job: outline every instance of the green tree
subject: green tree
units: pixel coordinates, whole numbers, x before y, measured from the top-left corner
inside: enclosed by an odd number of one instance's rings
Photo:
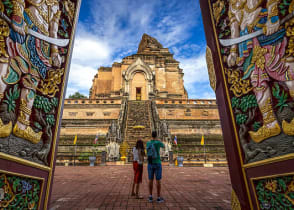
[[[78,92],[73,93],[75,94],[69,96],[69,99],[81,99],[88,98],[86,96]]]

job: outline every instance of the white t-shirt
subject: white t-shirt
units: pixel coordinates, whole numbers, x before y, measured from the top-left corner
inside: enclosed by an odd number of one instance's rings
[[[139,155],[138,151],[136,147],[133,147],[133,161],[137,161],[139,163],[137,164],[142,164],[142,161],[140,161]]]

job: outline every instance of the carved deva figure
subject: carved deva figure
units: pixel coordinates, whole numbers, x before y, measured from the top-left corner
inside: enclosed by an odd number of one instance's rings
[[[57,34],[60,15],[58,0],[26,0],[12,0],[13,6],[13,11],[11,17],[11,28],[9,37],[7,37],[6,42],[9,58],[1,59],[0,68],[0,103],[1,103],[8,85],[19,83],[21,88],[19,107],[17,115],[17,121],[13,126],[12,121],[5,125],[0,118],[0,137],[8,137],[12,131],[15,136],[25,139],[33,143],[39,143],[43,132],[35,132],[30,126],[30,118],[38,84],[40,80],[44,80],[46,76],[47,71],[53,67],[60,67],[61,63],[61,58],[58,52],[58,47],[37,38],[26,33],[26,29],[29,28],[47,37],[57,38]]]
[[[283,82],[288,88],[292,101],[294,97],[294,61],[293,57],[286,57],[285,52],[287,44],[286,31],[281,25],[278,8],[279,0],[230,0],[229,13],[231,32],[231,38],[235,38],[250,34],[259,30],[263,30],[263,35],[252,38],[231,46],[229,55],[227,61],[229,67],[238,66],[243,66],[244,75],[242,79],[250,79],[263,119],[263,126],[255,132],[251,131],[249,133],[253,141],[260,142],[270,137],[280,134],[281,129],[273,110],[271,90],[269,86],[269,80]],[[282,125],[283,132],[288,135],[294,135],[294,119],[289,123],[283,120]]]

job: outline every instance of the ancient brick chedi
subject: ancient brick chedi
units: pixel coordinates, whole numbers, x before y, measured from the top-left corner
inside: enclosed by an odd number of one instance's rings
[[[108,154],[113,153],[109,149],[109,144],[116,144],[120,149],[120,156],[123,152],[123,148],[132,146],[140,138],[146,141],[151,138],[151,130],[157,130],[160,137],[166,144],[166,157],[169,150],[173,150],[189,159],[203,159],[203,148],[200,144],[200,140],[203,134],[205,138],[207,157],[214,159],[225,159],[222,137],[217,108],[216,100],[188,99],[188,95],[184,87],[183,71],[168,49],[163,47],[156,39],[144,34],[138,48],[137,53],[126,57],[119,63],[115,62],[111,67],[100,67],[94,78],[88,99],[69,99],[65,100],[59,151],[60,160],[72,154],[72,143],[75,135],[78,136],[77,158],[87,155],[96,135],[98,135],[99,150],[108,150]],[[172,145],[173,139],[177,134],[178,146]]]
[[[97,74],[95,76],[90,92],[90,99],[103,98],[115,98],[127,95],[129,100],[147,100],[154,97],[159,98],[172,98],[187,99],[187,93],[184,87],[183,80],[183,70],[179,68],[179,62],[175,60],[167,48],[163,48],[161,44],[155,39],[145,34],[144,34],[140,43],[137,54],[125,57],[120,64],[116,62],[110,67],[100,67]]]

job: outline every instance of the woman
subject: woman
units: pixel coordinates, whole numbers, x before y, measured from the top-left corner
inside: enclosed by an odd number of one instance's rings
[[[132,187],[132,196],[136,196],[137,199],[141,199],[144,197],[140,196],[139,195],[139,191],[140,183],[142,183],[143,165],[145,153],[144,146],[144,144],[142,140],[138,140],[136,143],[136,145],[133,149],[133,163],[134,175],[134,179]],[[135,189],[136,186],[136,192],[134,191]]]

